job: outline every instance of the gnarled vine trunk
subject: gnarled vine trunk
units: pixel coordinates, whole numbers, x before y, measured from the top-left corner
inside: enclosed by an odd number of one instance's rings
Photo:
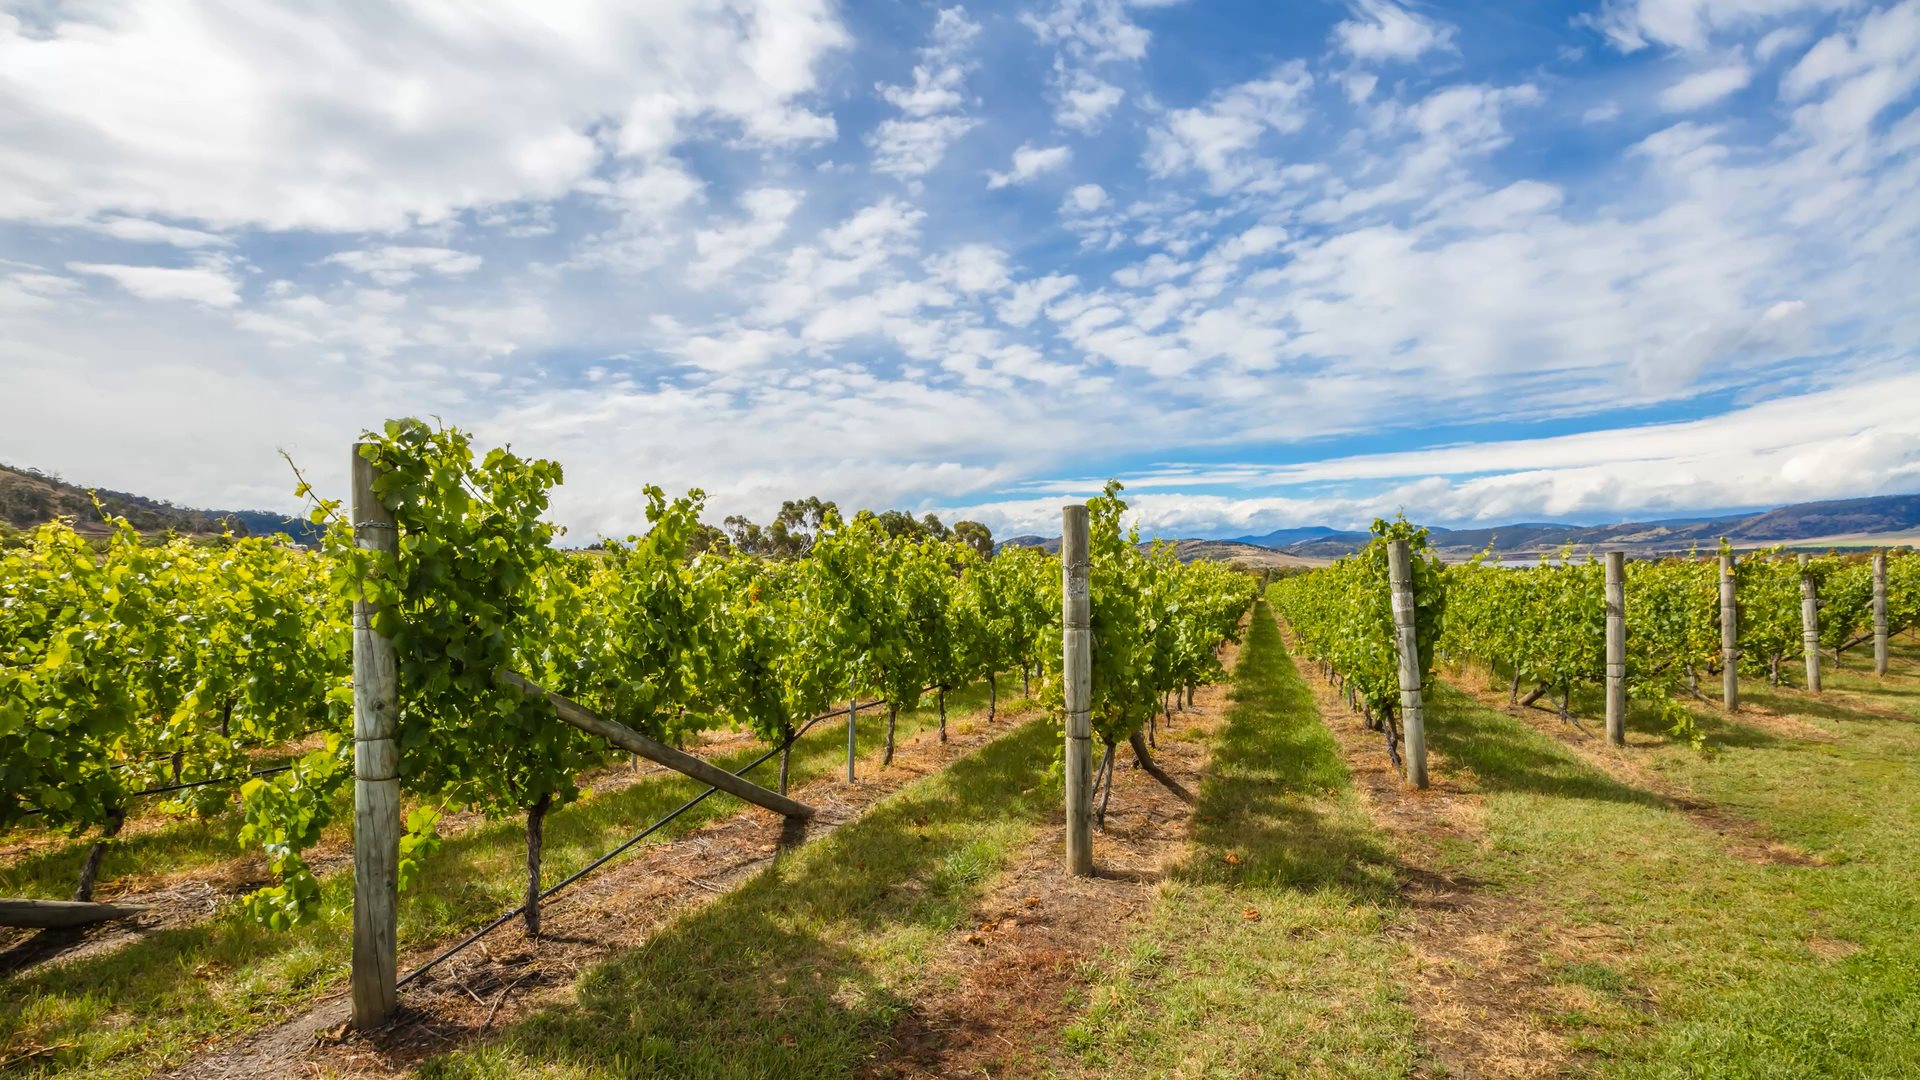
[[[545,816],[552,803],[552,794],[543,794],[528,810],[526,826],[526,868],[527,872],[526,895],[523,917],[526,935],[531,938],[538,938],[540,930],[541,865]]]
[[[126,813],[123,807],[108,812],[100,837],[91,847],[83,863],[72,899],[79,902],[91,902],[99,870],[110,842],[124,825]]]
[[[988,679],[990,692],[989,705],[988,724],[995,721],[997,713],[997,672],[988,672]]]
[[[1134,752],[1137,765],[1184,802],[1194,804],[1196,800],[1193,795],[1160,767],[1154,760],[1140,731],[1136,730],[1130,737],[1130,745]]]
[[[886,766],[890,764],[894,754],[895,732],[898,709],[897,703],[888,702],[889,711],[882,765]]]
[[[943,744],[948,743],[945,700],[946,690],[943,686],[937,689],[937,698],[939,737],[939,742]]]

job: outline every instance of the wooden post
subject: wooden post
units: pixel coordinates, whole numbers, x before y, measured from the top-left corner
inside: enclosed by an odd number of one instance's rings
[[[856,735],[857,705],[857,693],[849,697],[847,716],[847,740],[846,779],[850,784],[855,782]]]
[[[397,875],[401,819],[397,731],[397,664],[393,644],[372,627],[379,607],[363,598],[353,603],[352,642],[355,795],[353,933],[351,963],[352,1022],[357,1029],[370,1030],[386,1024],[395,1012],[397,991]],[[395,518],[374,493],[376,470],[356,443],[351,464],[351,513],[355,544],[360,549],[396,558],[398,548]]]
[[[1889,649],[1887,605],[1887,556],[1885,552],[1878,552],[1873,557],[1873,610],[1874,660],[1876,676],[1884,676],[1888,673]]]
[[[1074,875],[1092,875],[1091,720],[1091,647],[1089,573],[1089,515],[1084,504],[1063,507],[1061,552],[1063,601],[1063,685],[1065,700],[1065,800],[1067,869]]]
[[[1410,549],[1407,540],[1390,541],[1388,555],[1392,610],[1396,629],[1402,727],[1405,749],[1406,778],[1410,787],[1423,788],[1428,786],[1422,691]]]
[[[1815,581],[1807,569],[1810,557],[1807,553],[1800,553],[1797,558],[1801,571],[1802,613],[1802,632],[1807,688],[1810,693],[1819,693],[1821,689],[1821,674],[1820,669],[1818,604]]]
[[[1624,571],[1624,553],[1619,550],[1605,553],[1605,570],[1604,603],[1605,613],[1606,735],[1609,742],[1618,747],[1625,744],[1626,681],[1626,645]]]
[[[1730,553],[1720,555],[1720,612],[1723,677],[1723,705],[1729,712],[1737,711],[1739,705],[1737,667],[1739,657],[1736,583],[1734,558]]]

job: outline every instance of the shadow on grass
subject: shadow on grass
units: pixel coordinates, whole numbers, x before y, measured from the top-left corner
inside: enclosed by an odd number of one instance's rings
[[[1801,693],[1786,693],[1770,690],[1747,690],[1743,688],[1742,704],[1750,703],[1780,714],[1866,724],[1907,723],[1911,721],[1876,712],[1849,707],[1838,702]],[[1854,691],[1850,689],[1846,692],[1877,695],[1888,692],[1877,690]]]
[[[1337,744],[1320,719],[1311,691],[1293,666],[1265,600],[1257,606],[1235,674],[1226,726],[1216,739],[1208,778],[1201,788],[1192,833],[1200,849],[1176,873],[1194,883],[1223,882],[1261,886],[1338,887],[1384,899],[1393,891],[1395,862],[1363,815],[1330,814],[1325,799],[1350,784]],[[1229,864],[1220,857],[1229,850],[1241,861]]]
[[[1654,794],[1624,784],[1589,766],[1524,723],[1487,708],[1446,683],[1438,683],[1428,697],[1427,737],[1431,748],[1471,771],[1488,791],[1508,791],[1663,808],[1667,801]]]
[[[1055,814],[1060,789],[1044,773],[1056,727],[1037,720],[893,796],[816,846],[794,853],[736,890],[670,925],[646,945],[602,962],[579,980],[575,1002],[546,1010],[510,1028],[495,1041],[423,1065],[421,1075],[436,1078],[521,1076],[537,1065],[591,1076],[846,1076],[868,1058],[909,1004],[874,960],[893,942],[892,964],[915,965],[914,930],[939,934],[962,924],[1025,828]]]

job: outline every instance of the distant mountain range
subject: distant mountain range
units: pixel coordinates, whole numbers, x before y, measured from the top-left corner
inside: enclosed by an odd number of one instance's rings
[[[1920,541],[1920,493],[1796,504],[1770,510],[1732,516],[1671,519],[1603,525],[1527,522],[1472,529],[1431,528],[1431,540],[1444,556],[1464,557],[1488,548],[1505,557],[1527,557],[1569,545],[1579,548],[1617,548],[1643,553],[1684,551],[1715,546],[1722,536],[1740,548],[1776,545],[1869,546]],[[1367,540],[1367,533],[1324,529],[1291,529],[1234,539],[1303,557],[1330,558],[1348,553]]]
[[[1571,545],[1577,548],[1616,548],[1647,554],[1713,548],[1724,535],[1737,547],[1749,548],[1775,545],[1857,547],[1920,544],[1920,493],[1796,504],[1765,511],[1730,516],[1683,518],[1604,525],[1528,522],[1473,529],[1430,528],[1432,542],[1444,557],[1462,560],[1490,547],[1501,557],[1525,558]],[[1368,540],[1367,532],[1338,530],[1324,526],[1305,526],[1221,540],[1177,540],[1183,557],[1246,561],[1255,565],[1288,565],[1265,560],[1278,555],[1302,562],[1325,561],[1350,553]],[[1059,539],[1024,534],[1004,541],[1000,546],[1036,546],[1052,552],[1058,549]]]
[[[109,531],[100,513],[122,516],[143,533],[173,532],[192,537],[218,536],[226,530],[238,535],[286,534],[303,543],[317,540],[317,530],[304,520],[264,511],[226,511],[185,508],[138,495],[105,489],[90,489],[37,470],[0,465],[0,523],[18,529],[27,529],[59,516],[73,517],[77,532],[102,536]],[[94,507],[94,494],[100,499],[101,509]]]

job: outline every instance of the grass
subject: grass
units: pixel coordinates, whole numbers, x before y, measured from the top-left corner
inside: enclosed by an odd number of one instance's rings
[[[1449,775],[1483,796],[1487,841],[1463,869],[1524,904],[1546,979],[1582,992],[1563,996],[1569,1007],[1534,1018],[1567,1041],[1579,1071],[1611,1077],[1920,1076],[1920,945],[1910,932],[1920,912],[1911,884],[1920,874],[1920,724],[1848,707],[1837,693],[1819,701],[1783,691],[1746,697],[1831,735],[1832,741],[1785,736],[1735,718],[1703,712],[1709,755],[1672,742],[1626,752],[1684,798],[1750,823],[1750,832],[1815,855],[1824,865],[1787,865],[1761,860],[1654,793],[1614,779],[1555,739],[1443,685],[1430,698],[1428,734]],[[1841,672],[1830,681],[1884,709],[1891,700],[1870,677]],[[1634,726],[1651,734],[1657,722],[1636,712]]]
[[[1397,919],[1393,856],[1354,793],[1334,739],[1320,721],[1309,689],[1287,655],[1265,602],[1257,607],[1235,675],[1231,703],[1197,807],[1191,855],[1162,887],[1142,925],[1097,962],[1085,1000],[1063,1032],[1085,1066],[1104,1075],[1154,1077],[1286,1075],[1375,1076],[1404,1072],[1414,1057],[1413,1017],[1393,979],[1403,951],[1381,933]]]
[[[351,873],[339,872],[323,877],[324,915],[305,927],[279,934],[259,927],[229,907],[204,924],[152,933],[115,951],[0,980],[0,1062],[39,1048],[58,1047],[24,1062],[22,1076],[72,1074],[103,1078],[141,1076],[180,1062],[215,1038],[264,1027],[295,1014],[344,981],[349,951]],[[424,885],[400,898],[399,936],[403,950],[473,928],[517,903],[523,886],[524,831],[519,821],[499,821],[451,836],[429,865]],[[548,815],[543,876],[556,881],[698,792],[697,784],[670,773],[647,777],[622,790],[576,803]],[[792,782],[837,774],[844,764],[844,728],[828,721],[794,747]],[[663,841],[738,809],[736,800],[712,798],[657,835]],[[986,706],[983,686],[949,695],[950,725]],[[872,758],[884,737],[884,713],[862,712],[860,752]],[[933,708],[901,713],[899,728],[902,739],[936,725]],[[745,748],[713,759],[735,769],[761,751]],[[775,761],[755,772],[762,782],[772,781]]]
[[[882,801],[858,821],[787,856],[740,888],[677,921],[642,947],[607,959],[580,979],[571,1004],[546,1010],[511,1027],[495,1040],[428,1063],[419,1072],[431,1078],[744,1077],[848,1076],[876,1053],[922,980],[925,961],[950,932],[961,926],[996,874],[1057,809],[1062,794],[1045,767],[1057,739],[1057,726],[1036,720]]]

